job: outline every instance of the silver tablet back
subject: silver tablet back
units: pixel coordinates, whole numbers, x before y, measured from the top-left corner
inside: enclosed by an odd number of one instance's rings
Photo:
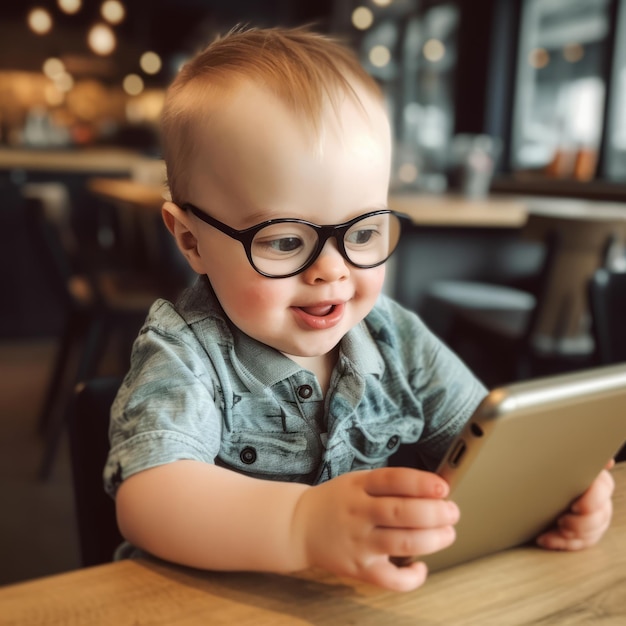
[[[626,363],[514,384],[492,391],[480,405],[459,437],[454,441],[437,471],[452,485],[450,498],[460,506],[461,518],[456,528],[457,538],[452,546],[424,559],[433,571],[531,541],[553,523],[556,517],[568,508],[572,501],[584,491],[626,440]]]

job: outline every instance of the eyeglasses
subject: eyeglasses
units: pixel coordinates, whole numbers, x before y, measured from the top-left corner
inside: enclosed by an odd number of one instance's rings
[[[402,215],[387,209],[372,211],[341,224],[320,226],[301,219],[290,218],[269,220],[242,230],[237,230],[213,218],[192,204],[186,202],[181,208],[190,211],[201,220],[241,243],[252,266],[259,274],[272,278],[287,278],[303,272],[315,262],[329,238],[335,237],[340,254],[353,266],[364,269],[372,268],[383,264],[394,251],[400,239]]]

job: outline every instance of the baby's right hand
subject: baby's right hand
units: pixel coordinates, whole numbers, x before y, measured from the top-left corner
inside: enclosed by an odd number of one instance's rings
[[[455,539],[454,524],[459,520],[459,510],[453,502],[445,500],[450,488],[443,479],[433,473],[407,468],[396,467],[348,473],[305,491],[301,496],[294,514],[294,531],[297,544],[304,551],[303,560],[310,566],[319,566],[339,576],[348,576],[392,590],[405,591],[419,587],[426,579],[427,569],[424,563],[414,562],[407,566],[399,567],[390,562],[390,557],[417,556],[433,553],[450,545]]]

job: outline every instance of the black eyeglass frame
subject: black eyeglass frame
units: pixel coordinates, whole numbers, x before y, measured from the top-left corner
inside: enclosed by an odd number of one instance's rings
[[[318,258],[327,240],[334,236],[337,243],[337,248],[344,259],[353,266],[362,269],[369,269],[380,266],[386,262],[397,248],[397,244],[385,259],[373,264],[364,265],[355,263],[349,258],[345,248],[344,237],[346,233],[355,223],[372,216],[389,214],[398,218],[400,227],[398,238],[398,243],[402,233],[402,222],[409,217],[390,209],[380,209],[363,214],[343,223],[335,225],[319,225],[297,218],[285,218],[271,219],[239,231],[214,218],[191,203],[183,203],[181,209],[190,211],[201,220],[242,244],[249,262],[255,271],[261,275],[270,278],[288,278],[300,274],[311,266]],[[294,223],[306,225],[316,231],[318,238],[317,245],[306,262],[296,271],[283,275],[276,275],[267,273],[259,269],[255,264],[252,257],[252,242],[257,233],[266,227],[281,223]]]

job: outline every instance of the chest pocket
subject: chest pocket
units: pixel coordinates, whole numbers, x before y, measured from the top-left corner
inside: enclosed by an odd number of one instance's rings
[[[415,416],[407,415],[405,411],[390,402],[385,406],[356,412],[350,425],[346,430],[346,440],[351,449],[354,456],[354,462],[353,469],[368,467],[378,467],[386,465],[390,456],[397,452],[401,444],[412,443],[418,441],[422,433],[424,424],[422,419]]]
[[[390,457],[397,452],[401,444],[411,443],[418,440],[422,431],[423,424],[412,418],[398,418],[394,423],[355,425],[347,432],[348,443],[354,456],[352,470],[387,466]]]
[[[308,481],[316,471],[319,462],[318,455],[311,450],[307,437],[304,433],[264,432],[243,430],[235,433],[226,433],[217,460],[219,464],[248,475],[260,478],[302,482]]]

